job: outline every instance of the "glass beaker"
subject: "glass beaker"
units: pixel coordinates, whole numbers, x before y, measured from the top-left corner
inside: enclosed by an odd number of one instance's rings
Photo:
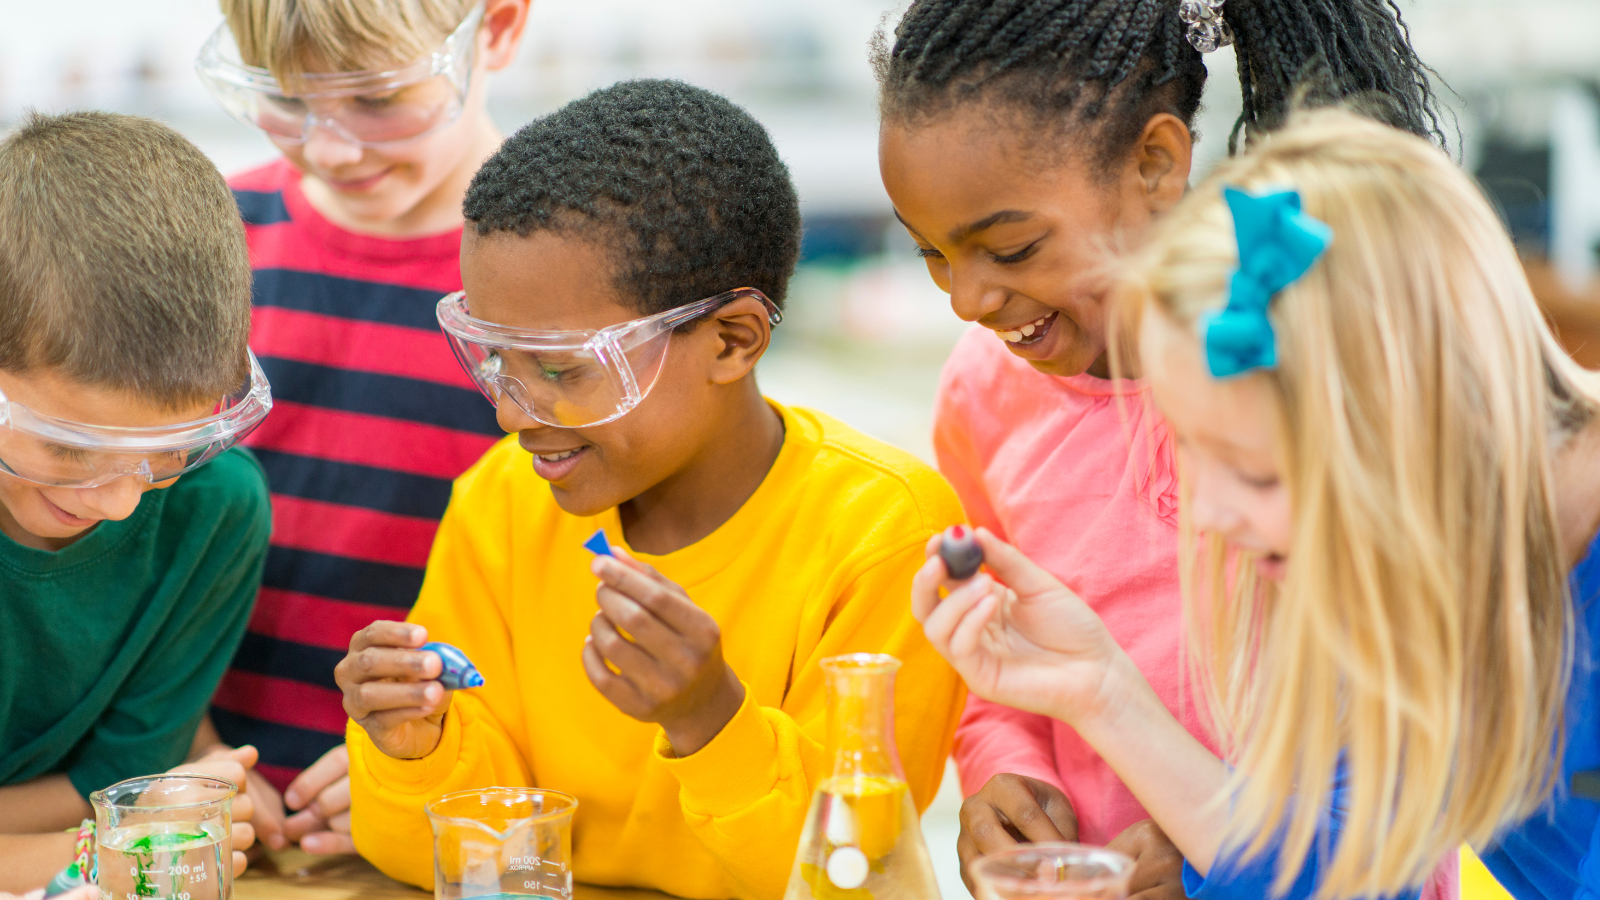
[[[571,852],[571,822],[579,801],[570,795],[557,791],[526,788],[495,787],[460,791],[445,795],[424,806],[434,832],[435,900],[462,900],[466,898],[546,898],[550,900],[570,900],[572,895]]]
[[[915,808],[896,749],[894,727],[894,678],[901,662],[890,655],[861,653],[829,658],[820,662],[826,675],[828,714],[828,744],[832,760],[832,774],[819,784],[813,797],[784,900],[937,900],[939,893]]]
[[[233,893],[233,861],[231,835],[231,803],[237,792],[236,786],[225,780],[204,775],[170,774],[127,779],[91,795],[97,822],[96,878],[105,900],[231,900]]]
[[[1063,842],[1045,842],[1020,845],[983,856],[972,864],[971,873],[978,890],[978,900],[1126,900],[1134,863],[1125,855],[1102,848]]]

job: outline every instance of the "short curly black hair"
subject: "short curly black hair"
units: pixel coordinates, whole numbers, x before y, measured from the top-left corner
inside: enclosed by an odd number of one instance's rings
[[[596,91],[520,128],[478,171],[466,195],[463,214],[481,236],[510,231],[524,237],[540,229],[593,234],[611,249],[614,285],[648,315],[741,287],[756,287],[781,307],[798,258],[802,228],[797,195],[786,168],[764,128],[742,108],[710,91],[675,80],[644,79],[623,82]]]

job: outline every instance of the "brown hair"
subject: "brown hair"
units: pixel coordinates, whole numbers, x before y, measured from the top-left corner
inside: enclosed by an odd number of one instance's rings
[[[78,112],[55,116],[32,113],[0,145],[0,368],[11,373],[51,367],[84,384],[130,391],[172,409],[218,399],[247,381],[251,272],[237,204],[217,169],[196,147],[168,127],[149,119],[99,112]]]
[[[309,71],[352,71],[395,68],[429,56],[464,21],[475,0],[221,0],[222,11],[245,64],[268,69],[279,79]]]

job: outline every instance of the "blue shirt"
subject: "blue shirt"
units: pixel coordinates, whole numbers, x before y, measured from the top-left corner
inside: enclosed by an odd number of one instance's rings
[[[1577,657],[1568,698],[1565,745],[1558,790],[1545,809],[1504,834],[1481,857],[1500,883],[1519,900],[1600,900],[1600,803],[1574,797],[1569,790],[1573,772],[1600,769],[1600,666],[1592,639],[1600,633],[1600,540],[1598,536],[1570,576],[1578,626]],[[1269,897],[1279,861],[1275,847],[1250,860],[1241,862],[1239,850],[1220,856],[1205,878],[1185,863],[1184,885],[1187,895],[1198,900]],[[1343,825],[1343,780],[1341,772],[1318,841],[1285,898],[1309,898],[1315,893],[1321,866],[1330,860]],[[1420,890],[1395,896],[1416,898]]]

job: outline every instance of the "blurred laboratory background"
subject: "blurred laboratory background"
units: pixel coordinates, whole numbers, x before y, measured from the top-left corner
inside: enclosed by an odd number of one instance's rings
[[[762,368],[763,385],[775,397],[820,408],[871,434],[930,458],[931,405],[940,364],[962,328],[895,221],[877,175],[874,82],[867,46],[882,23],[897,16],[906,0],[669,0],[537,0],[520,58],[491,82],[491,110],[506,132],[588,90],[631,76],[674,76],[726,93],[767,124],[794,175],[806,220],[803,264],[792,289],[791,312]],[[1587,366],[1600,368],[1600,4],[1594,0],[1398,0],[1421,55],[1447,81],[1459,136],[1454,149],[1495,200],[1523,250],[1535,288],[1568,345]],[[153,116],[176,126],[229,173],[273,157],[274,149],[259,133],[228,118],[205,93],[191,69],[195,51],[221,19],[213,0],[83,0],[66,6],[10,0],[0,32],[0,129],[26,109],[102,108]],[[1207,56],[1211,77],[1200,127],[1199,174],[1221,157],[1239,104],[1232,52],[1226,50]],[[963,897],[954,855],[958,793],[953,773],[925,822],[946,897]]]

